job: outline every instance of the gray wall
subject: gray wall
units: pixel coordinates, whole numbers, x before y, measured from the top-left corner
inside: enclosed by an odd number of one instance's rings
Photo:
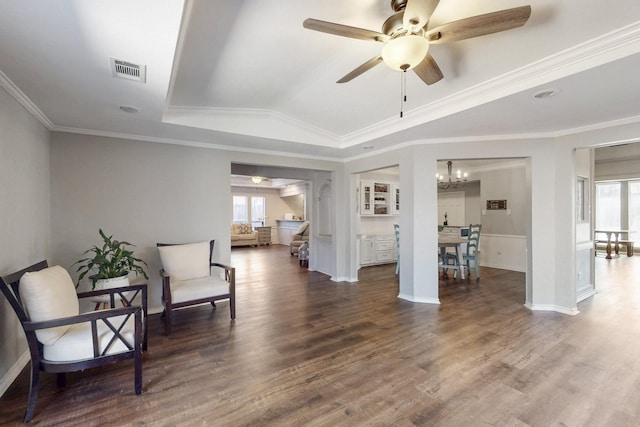
[[[51,237],[50,230],[49,149],[49,131],[43,126],[2,88],[0,89],[0,196],[3,206],[0,212],[0,275],[4,275],[20,269],[38,261],[49,258]],[[9,371],[23,368],[23,364],[15,365],[19,358],[27,351],[26,340],[15,314],[4,298],[0,296],[0,395],[4,392],[9,382],[19,372]]]
[[[482,232],[487,234],[508,235],[514,235],[521,236],[526,235],[526,209],[528,205],[525,176],[526,170],[524,164],[520,166],[511,166],[497,169],[474,172],[474,180],[466,184],[463,190],[465,194],[465,207],[466,223],[479,223],[483,225]],[[507,206],[511,214],[504,210],[486,211],[486,200],[507,200]],[[450,191],[461,191],[459,190],[438,190],[438,194]]]
[[[229,227],[231,223],[231,209],[230,162],[223,151],[74,134],[52,133],[51,141],[52,247],[54,260],[69,269],[87,248],[99,242],[98,228],[118,239],[129,241],[136,245],[136,254],[149,264],[149,306],[155,308],[161,307],[160,262],[156,246],[156,242],[190,242],[216,239],[214,259],[228,264],[230,253]]]
[[[488,234],[526,236],[527,216],[527,211],[529,204],[526,186],[526,170],[523,166],[484,172],[480,173],[481,191],[480,203],[482,209],[486,209],[486,200],[507,200],[507,207],[509,211],[502,210],[484,211],[481,217],[482,232]]]

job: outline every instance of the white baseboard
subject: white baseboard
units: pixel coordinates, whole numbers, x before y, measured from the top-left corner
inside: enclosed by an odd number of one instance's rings
[[[28,363],[30,363],[30,354],[29,349],[23,353],[0,381],[0,397],[3,396],[13,382]]]
[[[340,276],[336,277],[332,276],[330,279],[331,281],[336,282],[342,282],[353,283],[358,282],[358,279],[356,278],[351,278],[344,276]]]
[[[553,305],[541,304],[525,304],[523,305],[533,311],[551,311],[569,315],[576,315],[580,313],[577,308],[570,308]]]
[[[519,272],[526,273],[526,269],[521,266],[513,265],[492,264],[484,263],[480,263],[480,267],[485,267],[499,269],[514,271]]]
[[[148,314],[158,314],[163,312],[164,311],[164,307],[162,306],[158,306],[160,307],[154,307],[148,308]]]
[[[591,288],[589,290],[583,293],[578,295],[577,300],[578,303],[590,297],[595,295],[597,292],[595,289]]]
[[[438,298],[427,298],[413,297],[415,296],[400,293],[397,297],[400,299],[406,300],[411,302],[420,303],[436,304],[440,304],[440,302]]]

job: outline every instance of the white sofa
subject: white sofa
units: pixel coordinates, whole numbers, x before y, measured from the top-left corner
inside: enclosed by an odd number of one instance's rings
[[[253,230],[251,224],[231,224],[231,246],[258,246],[258,232]]]

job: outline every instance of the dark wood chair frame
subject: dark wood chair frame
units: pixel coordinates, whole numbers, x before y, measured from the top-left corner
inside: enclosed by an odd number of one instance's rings
[[[126,360],[134,358],[134,389],[136,396],[142,393],[142,351],[147,350],[147,284],[139,284],[122,287],[78,293],[78,299],[110,294],[111,309],[91,312],[53,320],[34,322],[30,320],[21,302],[19,290],[19,282],[24,273],[38,271],[48,267],[47,261],[41,261],[33,265],[19,271],[0,278],[0,288],[18,317],[26,336],[31,358],[31,374],[30,389],[24,421],[29,422],[34,415],[38,391],[39,371],[57,374],[57,387],[64,387],[66,382],[66,372],[73,372]],[[68,362],[49,361],[43,358],[43,346],[37,339],[35,331],[60,326],[77,324],[91,322],[94,358]],[[115,327],[109,319],[113,317],[127,315],[126,320],[134,315],[134,346],[130,345],[121,335],[122,325]],[[97,321],[104,322],[113,332],[113,337],[102,353],[100,352],[97,334]],[[112,345],[119,341],[126,345],[128,351],[115,354],[105,354]],[[134,306],[133,301],[140,294],[142,299],[142,306]],[[117,301],[122,301],[125,306],[121,308],[114,308]]]
[[[164,306],[164,310],[162,316],[165,326],[165,333],[167,336],[171,334],[172,315],[172,311],[180,308],[197,305],[209,302],[215,308],[215,301],[229,299],[230,317],[232,320],[236,318],[235,307],[235,268],[229,266],[221,263],[213,262],[213,252],[215,240],[210,240],[210,267],[219,267],[224,269],[225,273],[225,280],[229,282],[229,293],[177,303],[173,303],[171,299],[170,282],[170,277],[163,268],[159,271],[163,282],[162,295],[162,301]],[[157,243],[157,247],[182,245],[181,244],[161,243]]]

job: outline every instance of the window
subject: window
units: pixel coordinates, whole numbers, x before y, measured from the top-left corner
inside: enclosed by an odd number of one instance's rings
[[[233,223],[251,223],[253,228],[264,225],[265,223],[266,204],[265,197],[259,196],[243,196],[233,195]]]
[[[251,221],[253,228],[265,225],[265,197],[251,197]]]
[[[630,181],[628,184],[628,212],[629,230],[634,231],[629,236],[629,240],[634,240],[640,246],[640,181]]]
[[[626,232],[621,238],[632,240],[640,245],[640,180],[634,180],[632,181],[621,181],[600,183],[596,183],[596,229],[622,229],[630,231],[627,238]]]
[[[588,196],[589,192],[588,183],[588,178],[582,177],[577,177],[576,198],[576,214],[578,223],[589,222],[588,213]]]
[[[596,183],[596,212],[595,229],[617,229],[621,228],[621,186],[620,182],[612,182],[608,183]]]
[[[249,218],[248,211],[248,196],[233,196],[233,223],[247,223]]]

